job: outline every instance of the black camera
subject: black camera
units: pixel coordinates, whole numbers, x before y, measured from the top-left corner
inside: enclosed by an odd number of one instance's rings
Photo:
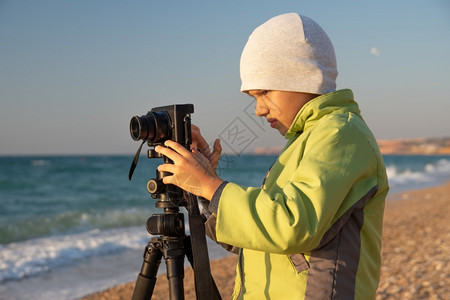
[[[177,104],[175,105],[164,106],[154,108],[145,115],[141,116],[134,116],[130,122],[130,133],[134,141],[143,141],[137,152],[130,168],[129,177],[130,181],[138,160],[142,146],[146,141],[150,148],[148,151],[148,158],[163,158],[165,163],[173,163],[170,159],[156,152],[154,148],[158,145],[163,145],[166,140],[172,140],[182,145],[189,150],[192,142],[191,129],[191,115],[194,111],[194,106],[191,104]],[[171,173],[156,171],[156,178],[149,180],[147,184],[147,189],[154,199],[157,199],[156,206],[161,207],[184,206],[185,204],[182,190],[176,186],[164,184],[162,178]]]
[[[191,121],[190,114],[194,112],[194,106],[191,104],[175,104],[177,105],[172,105],[153,108],[146,115],[133,117],[130,122],[130,133],[134,141],[142,140],[147,142],[149,146],[161,145],[167,140],[172,140],[184,146],[188,149],[190,148],[191,140]]]

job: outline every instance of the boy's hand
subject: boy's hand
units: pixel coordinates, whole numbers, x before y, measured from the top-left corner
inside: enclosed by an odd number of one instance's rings
[[[191,149],[197,149],[202,155],[208,159],[213,170],[217,176],[216,170],[219,162],[222,149],[220,142],[220,139],[216,139],[213,146],[213,150],[212,153],[208,144],[202,136],[199,127],[192,125],[191,126],[192,138],[192,142]]]
[[[216,190],[220,185],[222,181],[216,174],[209,160],[195,148],[190,151],[185,148],[181,145],[171,140],[168,140],[163,144],[167,147],[157,146],[155,151],[164,155],[173,161],[173,164],[163,164],[158,167],[158,171],[172,173],[173,175],[163,177],[163,182],[166,184],[173,184],[189,192],[207,199],[210,201]]]

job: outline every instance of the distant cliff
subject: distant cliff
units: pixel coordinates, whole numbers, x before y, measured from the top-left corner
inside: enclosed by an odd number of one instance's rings
[[[260,147],[256,148],[253,152],[253,154],[260,155],[277,155],[282,152],[283,146],[274,146],[272,147]]]
[[[382,154],[401,155],[450,155],[450,137],[445,137],[443,138],[421,138],[403,139],[381,140],[377,141]],[[256,148],[253,152],[253,154],[262,155],[276,155],[280,153],[283,147],[281,146],[275,146],[271,147],[262,147]]]
[[[444,138],[425,138],[405,139],[383,140],[378,140],[380,151],[384,154],[417,155],[450,155],[450,140],[449,136]]]

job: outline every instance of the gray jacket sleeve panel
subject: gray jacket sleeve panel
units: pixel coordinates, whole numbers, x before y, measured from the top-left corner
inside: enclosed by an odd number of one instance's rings
[[[207,220],[205,223],[205,231],[206,235],[226,250],[235,254],[239,254],[239,248],[234,246],[223,243],[217,242],[216,233],[216,220],[217,220],[215,215],[211,215]]]
[[[228,183],[228,181],[223,181],[219,187],[218,187],[213,196],[210,202],[209,207],[209,211],[214,214],[216,215],[218,210],[220,198],[223,191],[223,190]]]
[[[228,182],[224,180],[215,192],[210,202],[205,199],[200,202],[203,208],[203,213],[207,218],[205,225],[205,231],[206,235],[226,250],[235,254],[239,254],[239,248],[234,246],[222,243],[217,242],[216,233],[216,220],[217,222],[216,216],[221,195],[224,188]]]

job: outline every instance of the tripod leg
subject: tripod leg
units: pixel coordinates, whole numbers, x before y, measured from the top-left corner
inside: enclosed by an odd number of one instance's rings
[[[164,256],[166,264],[167,272],[167,276],[169,283],[170,300],[184,300],[184,288],[183,284],[184,274],[184,258],[185,254],[182,240],[183,238],[176,237],[174,238],[169,238],[166,240],[167,244],[165,244],[164,251]]]
[[[136,283],[132,298],[132,300],[138,300],[151,299],[156,281],[157,272],[162,258],[161,243],[158,239],[152,239],[149,243],[145,249],[144,254],[144,260],[139,274]]]

